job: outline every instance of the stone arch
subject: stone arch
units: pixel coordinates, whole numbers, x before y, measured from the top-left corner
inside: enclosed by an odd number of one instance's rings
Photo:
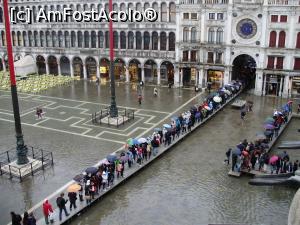
[[[82,78],[84,77],[83,68],[83,62],[81,58],[77,56],[75,56],[72,60],[72,64],[74,76]]]
[[[60,65],[61,75],[65,75],[69,76],[71,75],[70,66],[70,62],[69,58],[65,56],[61,56],[60,61]]]
[[[139,60],[135,59],[131,59],[128,64],[129,76],[130,81],[133,82],[138,82],[142,80],[141,77],[141,64]]]
[[[49,74],[58,75],[58,65],[57,58],[55,56],[51,55],[49,55],[47,61],[49,70]]]
[[[168,61],[163,61],[160,66],[160,71],[161,79],[162,81],[166,81],[169,84],[174,84],[174,66],[172,62]]]
[[[37,70],[39,75],[46,74],[46,64],[44,56],[40,55],[39,54],[36,58],[36,60]]]
[[[145,82],[156,83],[157,79],[157,63],[152,59],[148,59],[144,64],[144,68]]]
[[[121,58],[116,58],[114,62],[114,69],[115,79],[118,80],[125,80],[126,76],[126,66],[125,61]]]
[[[87,79],[88,78],[96,79],[97,73],[97,61],[92,57],[90,56],[86,58],[85,63],[87,75]]]
[[[101,80],[105,80],[105,81],[109,79],[109,73],[110,65],[110,61],[106,58],[101,58],[100,61],[99,66],[100,64],[100,76]]]

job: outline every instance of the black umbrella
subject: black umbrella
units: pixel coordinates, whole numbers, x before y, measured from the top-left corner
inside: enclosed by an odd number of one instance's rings
[[[77,175],[72,179],[75,181],[79,183],[84,179],[84,175],[83,174],[79,174]]]
[[[90,167],[88,168],[84,171],[88,174],[96,174],[98,170],[96,167]]]
[[[117,160],[117,156],[115,155],[109,154],[111,155],[109,155],[106,157],[109,162],[113,162]]]

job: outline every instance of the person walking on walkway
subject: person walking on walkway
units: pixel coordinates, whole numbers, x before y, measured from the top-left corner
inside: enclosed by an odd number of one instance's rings
[[[49,224],[49,216],[52,212],[53,213],[52,205],[49,203],[47,199],[46,198],[43,204],[43,212],[45,220],[45,223],[48,224]]]
[[[28,219],[29,225],[36,225],[36,219],[33,214],[34,213],[30,212],[29,215]]]
[[[21,225],[22,219],[22,218],[19,214],[15,214],[14,212],[9,213],[11,214],[12,225]]]
[[[75,210],[77,207],[76,205],[77,195],[75,192],[69,192],[68,195],[70,203],[70,211],[72,211],[72,206],[73,206]]]
[[[22,223],[24,225],[29,225],[29,216],[28,212],[24,212]]]
[[[232,149],[230,148],[226,151],[225,156],[226,154],[226,160],[225,158],[224,163],[225,163],[226,161],[228,166],[230,162],[230,157]]]
[[[65,212],[65,216],[68,217],[69,215],[66,209],[66,204],[68,200],[65,200],[64,197],[64,193],[60,193],[62,194],[57,198],[56,202],[59,209],[59,219],[61,222],[62,218],[62,214],[63,210]]]
[[[140,93],[138,96],[138,102],[140,106],[142,103],[142,95]]]

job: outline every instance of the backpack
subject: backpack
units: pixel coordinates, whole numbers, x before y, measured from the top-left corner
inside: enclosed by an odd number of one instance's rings
[[[62,201],[61,197],[57,197],[56,202],[58,207],[60,208],[61,206],[61,201]]]

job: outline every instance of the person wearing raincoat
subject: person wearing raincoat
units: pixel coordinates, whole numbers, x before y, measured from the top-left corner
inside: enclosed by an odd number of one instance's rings
[[[49,202],[48,199],[45,199],[43,205],[43,212],[45,220],[45,223],[48,224],[49,224],[49,220],[50,214],[54,213],[53,212],[52,206]],[[51,224],[52,223],[54,222],[50,220]]]

